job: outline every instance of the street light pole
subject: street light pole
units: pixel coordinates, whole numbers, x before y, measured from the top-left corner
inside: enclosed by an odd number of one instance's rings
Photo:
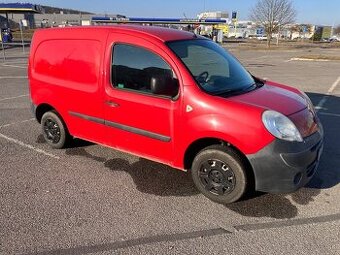
[[[5,48],[2,40],[2,38],[0,35],[1,42],[1,46],[3,54],[3,62],[5,62],[6,58]],[[1,34],[1,30],[0,28],[0,32]]]
[[[11,28],[10,27],[9,21],[8,12],[5,13],[6,17],[6,24],[7,28]]]
[[[23,34],[23,22],[21,19],[19,23],[20,28],[21,38],[22,46],[23,54],[25,54],[25,48]]]

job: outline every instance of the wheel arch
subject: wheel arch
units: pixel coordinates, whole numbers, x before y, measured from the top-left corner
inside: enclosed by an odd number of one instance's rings
[[[52,106],[46,103],[41,103],[43,104],[38,105],[35,110],[35,116],[37,121],[41,124],[42,117],[45,113],[49,111],[53,111],[57,112],[55,108]]]
[[[56,108],[51,105],[47,103],[43,103],[39,105],[38,105],[35,110],[35,115],[36,119],[40,125],[41,123],[42,118],[45,113],[50,111],[54,111],[63,123],[64,124],[67,131],[68,133],[69,131],[69,130],[66,123],[64,119]]]
[[[185,170],[190,170],[194,159],[197,154],[205,148],[206,148],[213,145],[219,145],[223,146],[228,147],[237,153],[245,164],[247,173],[246,173],[250,179],[253,184],[255,183],[254,171],[248,159],[244,153],[242,153],[242,151],[232,144],[222,139],[210,137],[211,138],[202,138],[195,141],[190,144],[185,152],[183,165]]]

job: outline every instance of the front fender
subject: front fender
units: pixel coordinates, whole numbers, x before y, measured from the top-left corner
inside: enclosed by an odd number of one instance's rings
[[[210,138],[217,139],[229,143],[245,155],[250,154],[254,154],[273,141],[274,137],[267,131],[262,123],[262,112],[257,111],[251,113],[240,115],[240,113],[220,114],[203,114],[189,119],[182,127],[185,127],[180,134],[180,143],[176,150],[179,156],[176,160],[175,164],[177,167],[184,168],[183,163],[185,159],[186,152],[189,147],[198,140]]]

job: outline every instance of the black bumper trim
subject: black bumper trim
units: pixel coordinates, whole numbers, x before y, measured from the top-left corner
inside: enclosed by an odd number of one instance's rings
[[[317,169],[323,149],[323,132],[321,127],[320,130],[304,140],[304,142],[289,142],[280,140],[276,140],[260,151],[258,153],[247,156],[251,165],[252,166],[255,178],[255,189],[259,191],[271,193],[290,193],[304,186],[312,179]]]

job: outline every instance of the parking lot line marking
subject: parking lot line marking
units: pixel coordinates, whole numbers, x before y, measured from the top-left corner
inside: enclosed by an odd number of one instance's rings
[[[0,76],[0,79],[26,79],[29,77],[27,76]]]
[[[323,112],[319,112],[320,115],[330,116],[335,117],[340,117],[340,114],[330,113]]]
[[[30,95],[28,94],[24,94],[26,95],[21,95],[19,96],[6,98],[0,99],[0,102],[8,100],[16,99],[24,97],[28,97]]]
[[[8,67],[12,67],[16,68],[27,69],[27,66],[20,66],[14,65],[4,64],[1,66]]]
[[[340,220],[340,213],[335,214],[319,216],[306,218],[302,218],[287,220],[270,222],[256,223],[246,224],[235,226],[234,227],[236,230],[241,231],[239,230],[246,231],[255,231],[268,229],[279,228],[290,227],[295,226],[308,225],[315,224],[332,222]]]
[[[322,109],[324,105],[327,101],[329,97],[333,92],[336,88],[337,86],[340,82],[340,76],[339,76],[336,81],[335,81],[327,92],[325,96],[323,97],[315,108],[318,111]]]
[[[12,64],[23,65],[27,65],[27,61],[17,61],[19,62],[13,61],[7,61],[6,63],[2,63],[2,65],[7,64]]]
[[[178,241],[191,240],[204,237],[223,236],[231,235],[232,233],[221,228],[210,228],[212,229],[201,230],[189,232],[173,234],[166,234],[150,236],[107,243],[97,244],[81,245],[69,248],[58,248],[53,250],[49,250],[37,252],[27,253],[24,255],[42,255],[61,254],[65,255],[80,254],[89,254],[106,252],[110,252],[110,254],[119,249],[125,249],[138,246],[155,244],[165,242],[174,242]],[[256,223],[238,225],[234,226],[237,231],[243,231],[250,232],[271,229],[279,229],[289,227],[308,225],[318,224],[322,223],[335,222],[340,220],[340,214],[335,214],[331,215],[327,215],[307,218],[303,218],[270,222]]]
[[[0,134],[0,138],[2,138],[10,142],[14,143],[18,145],[32,150],[40,154],[42,154],[49,157],[56,159],[60,159],[61,158],[57,156],[47,152],[41,149],[35,147],[29,144],[27,144],[23,142],[13,138],[7,136],[1,133]]]
[[[138,246],[149,245],[166,242],[166,243],[180,241],[191,240],[199,238],[203,238],[232,234],[220,228],[215,228],[213,229],[201,230],[189,232],[174,234],[165,234],[150,236],[143,237],[139,238],[120,241],[110,243],[94,244],[89,244],[68,248],[58,248],[54,250],[50,250],[37,252],[27,253],[24,255],[53,255],[60,254],[64,255],[81,254],[90,254],[108,252],[113,255],[117,249],[125,249]]]
[[[335,89],[340,82],[340,75],[337,80],[336,80],[332,86],[328,91],[328,93],[330,93],[331,94]]]
[[[30,119],[18,122],[15,122],[7,124],[0,126],[0,130],[2,128],[8,127],[14,125],[20,124],[28,122],[35,120],[35,118],[32,118]]]
[[[295,61],[299,61],[314,62],[328,62],[331,60],[325,59],[319,59],[303,58],[291,58],[290,61],[284,61],[286,62]]]

